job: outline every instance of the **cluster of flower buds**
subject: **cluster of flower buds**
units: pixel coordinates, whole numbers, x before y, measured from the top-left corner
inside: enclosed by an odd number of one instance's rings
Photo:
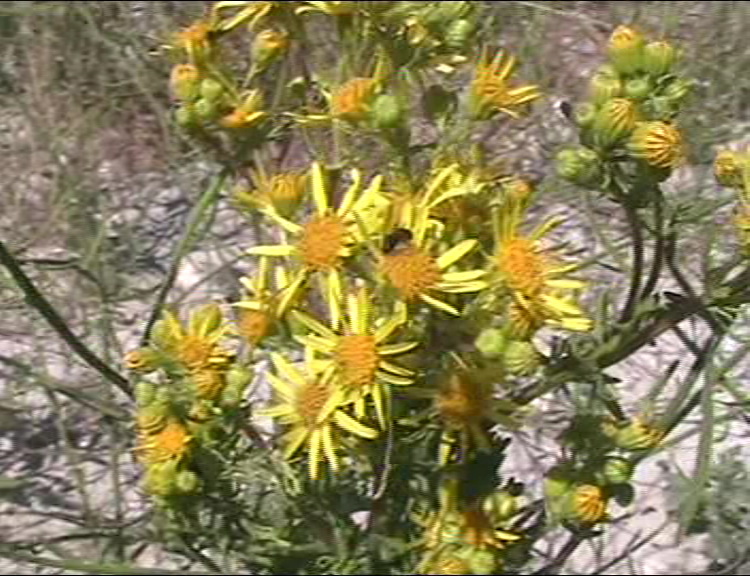
[[[745,255],[750,256],[750,149],[739,151],[724,149],[717,154],[714,163],[714,175],[718,183],[723,186],[734,189],[737,194],[737,202],[735,206],[734,223]]]
[[[634,162],[634,173],[655,181],[661,181],[685,160],[685,149],[683,135],[675,120],[691,90],[691,82],[675,73],[676,49],[667,42],[658,40],[649,41],[639,31],[620,25],[612,34],[608,47],[609,61],[601,66],[592,76],[589,89],[589,100],[577,106],[573,117],[579,128],[581,145],[560,151],[557,161],[558,172],[563,178],[583,187],[594,189],[605,188],[612,182],[611,163]]]
[[[141,376],[135,388],[137,407],[136,422],[140,441],[138,449],[140,458],[146,467],[145,487],[152,495],[165,498],[195,494],[220,473],[218,469],[200,465],[212,459],[206,457],[221,438],[232,433],[230,421],[237,413],[252,375],[219,343],[225,332],[220,311],[215,304],[198,309],[184,326],[172,312],[167,312],[162,320],[155,325],[150,346],[131,352],[127,358],[128,368]]]

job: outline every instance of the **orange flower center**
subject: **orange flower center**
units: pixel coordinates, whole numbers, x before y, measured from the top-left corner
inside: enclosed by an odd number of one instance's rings
[[[343,373],[344,380],[347,385],[359,387],[366,386],[373,382],[379,361],[379,356],[374,335],[364,334],[352,334],[341,338],[336,350],[336,360]]]
[[[521,292],[525,295],[531,297],[539,295],[544,287],[545,260],[531,240],[523,237],[514,237],[504,244],[498,257],[498,263],[509,287],[513,290]]]
[[[240,332],[250,345],[255,346],[263,339],[269,330],[271,321],[268,313],[262,310],[243,309],[240,315],[238,326]]]
[[[306,266],[315,270],[329,270],[336,267],[340,262],[342,250],[346,247],[347,234],[345,225],[338,216],[331,215],[318,216],[309,221],[304,228],[299,247],[304,262]]]
[[[161,462],[173,459],[181,459],[186,453],[190,437],[186,428],[179,422],[175,420],[171,420],[161,431],[156,434],[149,437],[144,446],[146,460],[150,463],[154,463]]]
[[[194,335],[187,335],[179,342],[177,354],[180,361],[190,369],[195,369],[199,368],[207,363],[213,352],[214,348],[214,344],[207,340]]]
[[[382,264],[382,270],[392,284],[400,293],[404,299],[411,300],[425,293],[431,289],[440,281],[441,273],[434,258],[415,246],[410,246],[401,251],[385,255]]]
[[[314,380],[306,383],[299,392],[297,399],[297,410],[308,428],[315,428],[321,423],[322,417],[322,411],[332,392],[329,382]]]
[[[332,112],[335,117],[341,118],[352,121],[357,121],[363,119],[367,112],[370,100],[374,94],[376,83],[374,79],[370,78],[354,78],[349,81],[338,88],[334,94],[332,101]]]

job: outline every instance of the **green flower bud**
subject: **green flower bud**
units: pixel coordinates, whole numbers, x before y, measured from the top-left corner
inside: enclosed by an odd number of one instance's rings
[[[558,174],[563,178],[577,184],[585,187],[594,188],[601,182],[602,172],[602,165],[599,157],[597,153],[589,148],[581,147],[575,148],[564,149],[559,152],[556,159],[556,166]]]
[[[503,356],[506,344],[503,330],[496,328],[488,328],[483,330],[475,340],[475,345],[484,358],[493,359],[498,359]]]
[[[613,145],[631,133],[636,125],[637,118],[636,107],[633,101],[623,98],[617,98],[608,101],[601,107],[597,113],[592,130],[593,130],[596,143],[603,147],[608,147]]]
[[[634,469],[634,467],[631,461],[627,459],[619,457],[611,457],[606,460],[603,469],[603,477],[606,482],[610,484],[623,484],[627,483],[631,480]]]
[[[591,99],[595,104],[599,105],[607,101],[622,95],[623,87],[621,79],[616,76],[612,76],[607,72],[604,73],[598,72],[591,78],[590,85],[590,95]]]
[[[575,110],[575,121],[580,128],[585,129],[592,126],[596,115],[597,109],[595,105],[591,103],[585,102],[578,105]]]
[[[139,433],[150,435],[156,434],[164,428],[170,415],[170,408],[168,404],[160,403],[152,403],[139,409],[136,417]]]
[[[664,89],[663,96],[671,102],[675,107],[682,105],[689,96],[693,90],[694,82],[680,78],[677,78],[670,82]]]
[[[750,158],[744,156],[730,150],[722,150],[717,155],[714,162],[714,175],[718,183],[723,186],[734,188],[742,189],[744,185],[743,170],[750,170]]]
[[[655,447],[660,443],[664,436],[664,432],[655,426],[651,425],[636,417],[629,422],[623,424],[607,423],[603,425],[603,430],[606,435],[610,437],[615,445],[619,448],[629,451],[638,451],[651,449]]]
[[[196,101],[192,109],[197,121],[202,122],[210,121],[216,118],[219,112],[219,109],[217,103],[203,98]]]
[[[610,38],[608,49],[609,56],[615,69],[620,73],[626,75],[634,73],[643,68],[643,56],[645,44],[645,39],[638,31],[626,26],[618,26],[615,30]]]
[[[527,376],[533,374],[542,364],[543,357],[531,342],[518,340],[512,340],[507,343],[503,358],[507,371],[512,374]]]
[[[153,383],[146,381],[139,381],[135,386],[134,393],[137,405],[140,407],[144,407],[150,405],[155,400],[157,387]]]
[[[403,110],[397,98],[391,94],[384,93],[376,97],[372,105],[370,112],[370,117],[375,128],[385,130],[397,128],[403,121]]]
[[[190,494],[196,492],[200,485],[200,481],[197,475],[193,472],[189,470],[183,470],[176,474],[174,485],[175,489],[182,494]]]
[[[148,492],[156,496],[164,497],[168,497],[174,494],[176,488],[177,468],[179,464],[177,460],[170,460],[165,462],[154,464],[150,466],[146,474],[145,481],[145,485]]]
[[[211,78],[204,78],[200,84],[200,98],[209,102],[215,103],[220,99],[224,92],[224,89],[221,83]]]
[[[236,408],[241,402],[244,396],[246,390],[252,379],[252,372],[241,366],[235,364],[228,372],[226,378],[226,384],[221,396],[221,406],[228,408]]]
[[[458,51],[465,47],[470,39],[475,27],[474,27],[473,23],[466,19],[459,19],[450,24],[445,35],[445,41],[447,46],[453,50]]]
[[[198,68],[192,64],[180,64],[173,67],[170,77],[170,89],[175,98],[184,102],[189,102],[193,100],[198,96],[200,85],[200,74]]]
[[[625,83],[624,92],[624,97],[636,100],[643,100],[649,97],[653,90],[652,86],[648,79],[644,77],[637,78],[632,78]]]
[[[661,76],[669,72],[673,65],[676,57],[676,52],[673,46],[666,42],[662,41],[653,41],[646,44],[643,50],[643,69],[649,74],[656,77]]]
[[[200,124],[200,121],[194,106],[185,105],[178,108],[175,112],[175,121],[177,125],[184,129],[194,128]]]

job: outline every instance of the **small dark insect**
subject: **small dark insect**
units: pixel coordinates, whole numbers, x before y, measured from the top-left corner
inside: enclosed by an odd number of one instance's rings
[[[409,246],[413,238],[413,235],[411,231],[405,228],[395,228],[385,237],[384,242],[383,251],[385,254],[389,254],[403,250],[405,247]]]
[[[575,121],[573,106],[567,101],[561,101],[558,105],[560,112],[570,121]]]

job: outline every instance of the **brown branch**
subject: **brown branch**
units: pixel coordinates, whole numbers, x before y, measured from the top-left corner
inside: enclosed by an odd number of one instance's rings
[[[13,255],[9,252],[4,243],[0,240],[0,263],[7,268],[15,282],[24,294],[27,303],[33,308],[37,310],[58,334],[83,361],[93,368],[128,396],[132,398],[132,391],[129,381],[123,376],[108,365],[83,343],[71,330],[63,319],[49,302],[39,291],[23,270]]]

